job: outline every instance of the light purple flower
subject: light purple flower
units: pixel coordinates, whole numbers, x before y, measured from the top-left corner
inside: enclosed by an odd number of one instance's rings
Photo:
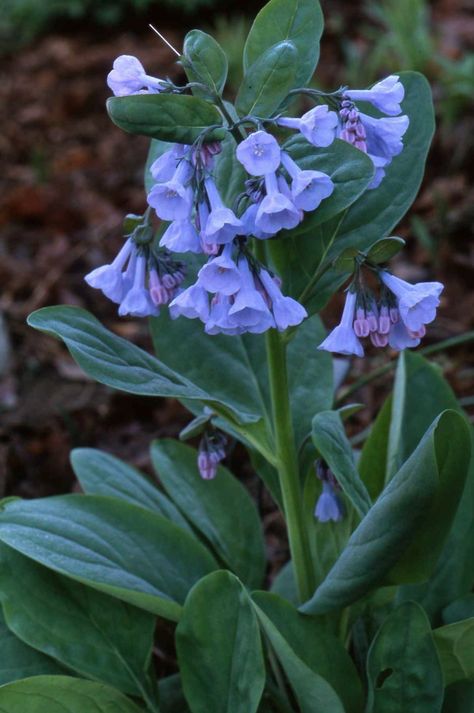
[[[236,157],[250,175],[257,176],[262,176],[269,173],[275,172],[280,164],[280,155],[281,151],[277,140],[270,134],[264,131],[256,131],[248,136],[245,140],[238,145],[236,152]]]
[[[405,90],[397,75],[391,75],[377,83],[370,90],[349,90],[344,93],[353,101],[365,101],[370,103],[386,115],[395,116],[401,113],[400,103],[403,101]]]
[[[284,195],[279,189],[276,174],[272,173],[265,175],[265,185],[267,194],[259,204],[255,221],[256,227],[261,231],[268,234],[273,235],[283,229],[290,229],[295,227],[301,221],[301,214],[289,198]]]
[[[321,522],[325,522],[332,521],[337,522],[342,520],[344,516],[344,507],[338,495],[330,482],[322,482],[322,492],[317,501],[314,516]]]
[[[271,309],[275,322],[276,327],[279,331],[283,331],[290,326],[295,326],[301,323],[308,315],[305,309],[300,303],[288,296],[284,296],[275,281],[266,270],[262,269],[259,274],[259,278],[265,289],[271,301]]]
[[[217,473],[218,466],[219,460],[216,456],[216,454],[205,451],[200,451],[198,455],[197,462],[199,472],[201,477],[205,480],[209,480],[214,479]]]
[[[436,310],[440,303],[439,296],[444,288],[443,283],[435,282],[418,283],[414,285],[392,275],[386,271],[380,271],[379,275],[381,280],[391,291],[396,296],[398,301],[397,305],[401,319],[410,332],[417,332],[426,324],[428,324],[434,320],[436,316]]]
[[[149,170],[153,178],[156,182],[164,182],[170,180],[173,176],[178,166],[179,161],[183,158],[185,152],[188,146],[184,144],[175,144],[167,151],[166,151],[152,163]]]
[[[243,327],[247,331],[258,333],[265,331],[272,326],[274,326],[274,321],[269,309],[262,296],[256,288],[253,275],[246,258],[242,256],[238,262],[238,267],[241,275],[242,285],[239,291],[235,296],[235,300],[229,310],[228,316],[230,324],[234,327]]]
[[[233,301],[230,296],[221,293],[217,293],[211,301],[209,317],[205,326],[205,332],[210,335],[214,335],[220,333],[228,335],[234,335],[243,333],[244,329],[233,325],[229,318],[229,311]]]
[[[183,159],[170,180],[162,183],[158,183],[154,185],[147,197],[148,204],[153,207],[160,218],[164,220],[186,220],[190,216],[193,199],[193,192],[188,183],[192,173],[192,166],[187,160]]]
[[[149,275],[149,291],[152,302],[156,305],[160,306],[168,303],[173,295],[174,290],[170,290],[164,286],[160,278],[156,269],[151,269]]]
[[[231,242],[237,234],[243,234],[244,230],[243,224],[235,215],[232,210],[225,206],[214,182],[211,178],[206,178],[205,183],[206,190],[211,207],[211,210],[208,217],[202,234],[204,238],[205,242],[213,244],[223,244]]]
[[[286,152],[282,152],[282,161],[283,165],[292,179],[291,191],[293,202],[297,208],[306,211],[313,211],[318,207],[322,200],[331,195],[334,189],[334,185],[330,177],[326,174],[322,172],[313,170],[302,170],[292,158]]]
[[[340,324],[334,328],[326,338],[318,347],[318,349],[339,353],[345,355],[355,355],[360,357],[364,356],[364,351],[362,346],[354,331],[353,325],[355,308],[357,299],[357,294],[348,290]]]
[[[240,289],[242,282],[241,274],[236,264],[232,259],[232,244],[227,244],[224,248],[220,256],[211,258],[199,271],[198,276],[199,282],[208,292],[215,293],[219,292],[225,295],[231,295],[235,293]]]
[[[198,318],[205,323],[209,315],[209,301],[208,294],[204,288],[197,282],[186,289],[173,299],[169,306],[170,315],[173,320],[180,316],[184,316],[191,319]]]
[[[113,92],[115,96],[125,96],[138,93],[144,88],[154,93],[160,91],[162,87],[162,81],[156,78],[147,75],[141,63],[136,57],[128,55],[121,55],[113,62],[113,68],[109,73],[107,79],[107,83],[109,87]]]
[[[360,120],[365,129],[366,135],[367,152],[371,157],[376,156],[390,160],[395,156],[401,153],[403,146],[402,138],[407,130],[409,125],[409,118],[405,115],[394,117],[376,119],[360,112]]]
[[[120,304],[118,312],[119,316],[131,315],[137,317],[155,316],[159,313],[157,308],[151,299],[149,292],[145,285],[146,271],[146,259],[143,255],[139,255],[136,260],[132,287],[128,291]]]
[[[317,106],[307,112],[300,118],[287,118],[283,117],[278,119],[278,125],[295,129],[301,132],[308,142],[318,147],[327,147],[335,140],[338,123],[338,117],[336,112],[330,111],[326,104],[321,106]]]
[[[258,203],[251,203],[240,217],[240,219],[244,226],[244,234],[248,236],[252,236],[259,239],[267,239],[273,235],[272,233],[266,233],[258,228],[255,222],[259,205]]]
[[[106,297],[117,304],[121,302],[124,292],[123,276],[122,271],[134,248],[134,243],[130,237],[124,244],[119,252],[111,264],[104,265],[95,269],[85,276],[85,281],[92,287],[96,289],[100,289]]]
[[[391,348],[400,351],[409,348],[413,348],[418,346],[420,342],[420,338],[411,336],[402,320],[392,324],[388,337],[388,342]]]
[[[189,219],[185,220],[177,220],[172,222],[165,231],[160,240],[160,246],[165,247],[174,252],[183,253],[187,252],[198,253],[202,252],[201,240],[193,223]]]

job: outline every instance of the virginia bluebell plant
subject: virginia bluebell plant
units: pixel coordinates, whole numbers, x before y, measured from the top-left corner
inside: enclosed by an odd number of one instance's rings
[[[30,315],[29,325],[61,339],[88,376],[110,387],[146,397],[179,398],[192,417],[177,439],[157,439],[150,447],[156,482],[112,455],[93,448],[75,448],[70,459],[83,493],[34,500],[6,499],[0,512],[0,598],[3,613],[0,647],[9,662],[0,665],[0,709],[8,713],[110,711],[168,713],[470,713],[474,708],[474,572],[474,476],[471,458],[472,428],[440,371],[417,350],[440,305],[443,285],[438,281],[406,282],[392,261],[405,242],[390,235],[416,197],[434,128],[431,94],[425,78],[411,71],[390,75],[369,88],[315,88],[323,19],[317,0],[271,0],[254,19],[243,53],[244,78],[235,98],[226,94],[227,56],[212,36],[195,29],[187,34],[178,60],[186,77],[180,84],[156,76],[134,56],[118,56],[108,77],[110,118],[120,129],[152,138],[146,167],[143,214],[124,217],[122,247],[108,265],[94,265],[84,280],[118,306],[120,317],[148,318],[156,357],[111,332],[86,310],[71,306],[47,307]],[[230,472],[231,452],[238,441],[246,450],[253,468],[287,526],[288,561],[275,577],[263,535],[261,512],[243,484]],[[365,406],[348,400],[372,375],[344,386],[353,364],[380,349],[388,371],[397,356],[394,387],[369,429],[355,435],[351,415]],[[338,291],[346,293],[340,323],[327,332],[318,313]],[[163,619],[176,644],[164,676],[157,677],[156,659],[162,658]]]

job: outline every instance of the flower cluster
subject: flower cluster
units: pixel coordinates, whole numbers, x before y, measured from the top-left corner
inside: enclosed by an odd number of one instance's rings
[[[402,112],[400,104],[404,97],[404,88],[397,75],[391,75],[375,85],[369,90],[346,90],[342,98],[339,114],[340,122],[338,137],[342,139],[368,154],[375,167],[375,174],[369,188],[373,189],[379,186],[385,175],[385,169],[391,162],[394,157],[401,153],[403,146],[402,138],[407,130],[410,121],[406,115],[398,116]],[[381,112],[388,116],[381,118],[374,118],[360,111],[355,104],[356,101],[368,102]]]
[[[324,523],[330,521],[338,522],[343,519],[345,512],[344,505],[338,493],[341,489],[339,484],[334,475],[327,465],[323,460],[316,461],[316,475],[322,482],[322,492],[316,503],[314,514],[317,520]]]
[[[120,306],[118,312],[120,316],[128,315],[137,317],[158,316],[159,306],[166,304],[173,299],[185,277],[184,263],[174,260],[167,250],[153,250],[147,245],[139,245],[131,235],[127,240],[112,263],[96,268],[84,278],[91,287],[101,290],[106,297]]]
[[[380,298],[378,302],[369,290],[359,288],[355,282],[349,287],[340,324],[336,326],[318,348],[346,355],[364,356],[364,349],[359,339],[369,337],[374,346],[379,347],[389,346],[396,350],[416,347],[425,335],[426,325],[434,321],[440,301],[439,297],[444,287],[440,282],[424,282],[413,285],[391,274],[386,270],[379,270],[378,275],[382,286]]]
[[[266,240],[295,227],[333,193],[335,187],[331,177],[322,171],[303,169],[264,126],[297,131],[314,147],[328,147],[338,137],[368,154],[377,169],[371,188],[379,185],[388,164],[403,148],[402,138],[408,126],[408,117],[400,116],[404,90],[397,76],[391,75],[368,90],[343,89],[330,95],[310,90],[321,104],[297,118],[280,116],[268,120],[249,117],[242,122],[252,124],[252,130],[237,144],[235,156],[247,173],[244,190],[231,208],[225,204],[215,179],[216,158],[221,151],[221,142],[206,142],[205,129],[193,145],[174,144],[151,164],[150,170],[154,183],[147,197],[148,205],[165,224],[157,247],[149,221],[132,233],[112,263],[96,269],[86,276],[87,282],[118,304],[120,315],[148,316],[157,314],[159,305],[169,304],[171,318],[182,316],[203,321],[207,334],[260,333],[270,328],[281,330],[298,325],[307,315],[305,308],[295,300],[282,294],[280,280],[254,257],[251,239]],[[379,302],[368,290],[350,286],[341,322],[321,345],[321,349],[362,356],[364,352],[360,339],[368,336],[376,346],[390,345],[397,349],[415,346],[424,334],[425,327],[434,317],[442,285],[432,283],[410,286],[385,271],[379,271],[383,287]],[[183,91],[169,82],[148,75],[137,57],[123,55],[116,59],[107,81],[115,95]],[[172,258],[171,253],[196,253],[208,261],[199,269],[195,282],[183,289],[184,263]],[[386,116],[374,118],[360,111],[355,102],[369,103]]]
[[[197,281],[174,298],[169,307],[172,319],[182,316],[190,318],[199,318],[205,325],[205,331],[209,334],[224,334],[261,333],[272,327],[282,330],[300,323],[307,315],[306,311],[296,300],[282,295],[278,281],[265,269],[254,260],[250,258],[240,246],[233,242],[224,246],[218,255],[212,258],[198,271]],[[233,252],[236,248],[237,258],[233,260]]]

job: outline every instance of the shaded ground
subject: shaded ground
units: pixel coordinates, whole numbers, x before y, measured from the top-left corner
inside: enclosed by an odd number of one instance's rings
[[[93,39],[84,31],[46,37],[4,61],[0,86],[0,154],[5,162],[0,175],[0,310],[5,317],[0,327],[0,495],[40,496],[70,491],[76,486],[68,462],[69,449],[82,445],[100,447],[148,470],[148,444],[153,437],[176,435],[189,418],[175,401],[140,399],[116,393],[87,380],[59,343],[25,326],[26,314],[44,305],[62,303],[77,304],[88,308],[116,332],[149,347],[145,322],[118,320],[113,306],[83,283],[83,275],[95,266],[108,262],[121,245],[120,225],[125,212],[142,212],[145,206],[141,179],[148,141],[125,135],[110,123],[103,105],[109,93],[104,79],[115,56],[125,53],[138,55],[150,71],[174,77],[173,55],[146,29]],[[435,342],[473,328],[474,294],[471,289],[474,266],[474,244],[469,233],[473,223],[474,191],[472,187],[474,120],[472,112],[437,134],[423,188],[410,216],[397,232],[410,239],[408,254],[399,265],[399,275],[416,280],[435,276],[447,284],[441,311],[426,343]],[[323,51],[325,79],[336,86],[343,81],[339,35],[344,26],[353,35],[360,12],[358,4],[334,3]],[[455,57],[467,44],[470,36],[461,4],[438,2],[436,6],[437,29],[442,33],[441,44],[447,56]],[[466,345],[436,356],[459,396],[470,398],[474,384],[474,368]],[[271,558],[276,565],[286,557],[281,522],[267,502],[262,500]],[[355,431],[367,426],[386,392],[388,382],[383,380],[360,391],[355,397],[368,405],[354,423]],[[263,497],[242,452],[237,448],[228,464],[244,477],[256,495]],[[370,359],[357,361],[354,377],[386,361],[387,355],[373,351]],[[420,222],[436,249],[430,253],[415,235],[420,235]],[[335,323],[339,307],[335,301],[325,313],[329,324]],[[180,34],[174,29],[165,34],[180,47]]]

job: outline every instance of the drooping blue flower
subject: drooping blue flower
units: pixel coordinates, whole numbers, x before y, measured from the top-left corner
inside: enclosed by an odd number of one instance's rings
[[[221,254],[217,257],[212,257],[199,271],[198,276],[199,282],[209,293],[221,293],[225,295],[231,295],[235,293],[240,289],[242,282],[241,274],[236,264],[232,258],[232,244],[227,244],[224,248]]]
[[[244,226],[244,234],[248,236],[252,236],[259,239],[267,239],[272,237],[273,233],[266,233],[258,228],[255,221],[259,207],[257,203],[251,203],[240,217],[240,219]]]
[[[282,152],[282,161],[283,165],[292,179],[291,190],[292,199],[295,206],[299,209],[306,211],[313,211],[320,205],[321,201],[331,195],[334,189],[334,184],[329,176],[323,172],[312,170],[302,170],[292,158],[286,152]]]
[[[179,164],[171,179],[162,183],[155,183],[147,197],[148,204],[153,207],[160,218],[164,220],[185,220],[189,218],[191,212],[193,201],[193,192],[189,184],[192,173],[192,167],[189,161],[183,159]]]
[[[229,323],[234,327],[240,327],[247,331],[255,333],[260,333],[265,331],[275,325],[272,315],[269,308],[262,295],[256,286],[253,274],[246,258],[243,256],[239,258],[238,265],[242,283],[241,287],[235,296],[233,303],[228,312]]]
[[[233,303],[232,297],[221,293],[216,293],[211,301],[209,317],[205,325],[205,332],[210,335],[220,334],[231,335],[235,335],[243,333],[246,329],[236,326],[229,318],[229,310]]]
[[[183,157],[188,146],[184,144],[174,144],[172,148],[165,152],[152,163],[149,170],[153,178],[156,182],[164,182],[170,180],[173,176],[177,168],[180,161]]]
[[[236,157],[244,167],[249,174],[255,176],[262,176],[269,173],[275,172],[280,164],[280,155],[281,151],[277,140],[269,133],[262,130],[251,134],[243,141],[238,146],[236,150]]]
[[[319,521],[324,523],[330,521],[338,522],[342,520],[344,516],[344,507],[340,499],[333,486],[330,482],[326,481],[322,483],[322,492],[317,501],[314,515]]]
[[[173,320],[182,315],[190,319],[198,318],[205,323],[209,315],[209,300],[207,291],[197,282],[186,289],[173,299],[169,306],[170,315]]]
[[[279,188],[276,173],[270,173],[265,176],[265,181],[266,195],[258,206],[255,222],[256,227],[261,231],[270,235],[273,235],[283,229],[290,229],[295,227],[301,220],[301,216],[300,212],[289,198],[282,193]]]
[[[418,346],[420,342],[420,337],[415,337],[411,336],[404,323],[400,320],[392,325],[388,337],[388,342],[391,348],[396,350],[401,351],[407,348],[413,348]]]
[[[277,120],[277,124],[284,127],[295,129],[301,132],[308,142],[318,147],[326,147],[330,145],[336,137],[336,132],[338,125],[338,117],[336,112],[330,111],[328,105],[323,105],[315,107],[306,113],[300,118],[281,117]]]
[[[409,118],[405,115],[394,117],[376,119],[360,112],[360,120],[365,130],[366,136],[367,153],[371,156],[375,156],[380,157],[389,161],[394,157],[401,153],[403,149],[403,143],[402,138],[407,130],[409,125]]]
[[[168,249],[174,252],[183,253],[187,252],[198,253],[202,253],[202,247],[200,237],[193,223],[188,219],[184,220],[177,220],[170,223],[160,240],[160,246]]]
[[[439,296],[444,288],[443,284],[438,282],[430,282],[418,283],[413,285],[395,276],[384,270],[378,272],[381,280],[397,298],[397,306],[401,319],[410,332],[419,332],[425,325],[430,323],[435,319],[437,308],[440,302]]]
[[[364,101],[368,102],[385,114],[391,116],[395,116],[401,113],[401,108],[400,104],[403,100],[405,92],[404,88],[397,75],[391,75],[377,83],[369,90],[346,90],[345,94],[353,101]]]
[[[144,255],[138,255],[136,259],[132,286],[126,293],[120,304],[118,312],[120,316],[128,315],[138,317],[156,316],[160,312],[152,300],[149,291],[146,286],[146,273],[147,261]]]
[[[121,55],[113,62],[113,68],[109,73],[107,77],[107,83],[115,96],[125,96],[137,93],[144,89],[154,93],[159,92],[162,88],[162,80],[147,75],[141,63],[136,57],[128,55]]]
[[[235,215],[233,211],[225,206],[217,188],[212,178],[206,178],[205,182],[206,192],[210,202],[211,210],[207,218],[205,226],[203,230],[203,236],[206,243],[217,244],[223,244],[231,242],[238,234],[243,234],[244,230],[243,224]]]
[[[340,324],[334,328],[322,343],[318,347],[318,349],[347,355],[364,356],[364,351],[362,346],[354,331],[353,323],[357,297],[357,293],[350,290],[347,293],[346,299]]]
[[[307,312],[301,304],[292,298],[283,295],[277,283],[266,270],[261,269],[258,276],[266,292],[271,303],[271,311],[273,315],[276,327],[279,331],[283,331],[289,327],[298,325],[308,316]]]
[[[124,296],[123,270],[134,248],[133,240],[130,237],[124,244],[112,263],[104,265],[93,270],[85,276],[85,280],[91,287],[101,290],[104,295],[112,301],[119,304]]]

